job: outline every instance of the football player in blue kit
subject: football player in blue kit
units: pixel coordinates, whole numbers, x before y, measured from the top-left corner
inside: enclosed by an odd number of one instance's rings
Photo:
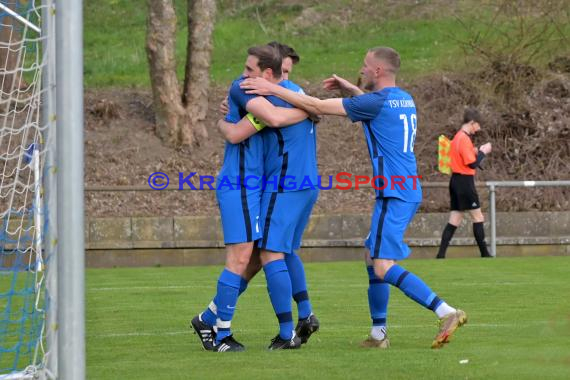
[[[297,348],[308,340],[311,334],[319,330],[319,321],[313,313],[308,294],[304,268],[301,259],[295,252],[300,248],[302,235],[307,224],[314,204],[318,196],[316,185],[318,180],[316,153],[316,131],[312,119],[307,119],[299,123],[283,128],[266,128],[260,133],[263,137],[264,149],[265,180],[261,206],[262,214],[263,238],[257,243],[262,252],[261,259],[266,258],[264,269],[267,278],[270,295],[280,326],[280,332],[272,341],[268,349],[286,349]],[[305,93],[299,86],[287,79],[293,64],[300,60],[295,51],[286,45],[273,42],[269,44],[279,48],[284,58],[282,67],[284,74],[278,85],[300,93]],[[245,118],[236,125],[220,121],[219,126],[222,133],[230,141],[235,143],[258,132],[252,125],[252,121]],[[298,322],[293,335],[290,302],[283,294],[289,290],[275,292],[280,277],[285,283],[285,265],[290,277],[293,297],[298,307]],[[268,97],[269,101],[278,106],[293,107],[277,97]]]
[[[245,350],[243,345],[235,340],[231,331],[231,323],[239,295],[247,286],[247,282],[243,277],[251,257],[255,242],[263,237],[259,219],[262,193],[263,168],[263,140],[261,135],[254,135],[239,144],[226,144],[224,155],[224,162],[216,181],[216,194],[219,204],[226,249],[226,265],[218,280],[215,300],[206,311],[192,320],[192,326],[198,334],[205,349],[220,352]],[[229,112],[225,121],[236,123],[249,113],[269,125],[278,126],[290,125],[305,120],[308,114],[301,110],[289,107],[276,107],[263,97],[245,94],[239,85],[244,78],[261,77],[274,80],[281,77],[282,56],[276,48],[265,45],[250,48],[242,77],[232,83],[229,93]],[[217,330],[214,335],[214,324]]]
[[[365,347],[384,348],[390,347],[386,331],[387,309],[391,285],[397,287],[413,300],[436,314],[440,320],[440,328],[432,343],[432,348],[439,348],[448,343],[455,330],[467,322],[467,313],[450,306],[436,295],[419,277],[401,267],[398,262],[408,257],[411,251],[403,240],[405,232],[421,203],[422,195],[414,152],[414,146],[417,130],[417,115],[414,100],[409,94],[396,86],[396,76],[400,66],[400,56],[395,50],[387,47],[379,47],[368,50],[361,71],[363,87],[370,92],[365,93],[358,87],[335,75],[324,82],[325,88],[331,90],[340,89],[354,96],[347,98],[336,98],[323,100],[294,92],[260,78],[251,78],[243,81],[241,85],[247,93],[268,96],[277,96],[297,107],[304,109],[311,114],[348,116],[353,122],[361,121],[366,139],[374,176],[373,186],[376,192],[376,200],[369,234],[365,244],[368,251],[366,259],[369,282],[368,297],[372,323],[371,335],[361,344]]]

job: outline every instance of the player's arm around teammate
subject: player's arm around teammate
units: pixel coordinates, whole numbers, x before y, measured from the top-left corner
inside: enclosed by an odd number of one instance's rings
[[[233,338],[229,329],[239,294],[243,293],[247,287],[248,281],[262,268],[254,243],[259,237],[260,230],[258,221],[259,215],[259,192],[249,192],[242,182],[237,190],[219,191],[221,186],[218,182],[217,196],[220,207],[226,247],[226,266],[218,282],[218,292],[206,310],[192,319],[192,326],[199,335],[205,349],[221,352],[244,350],[243,346]],[[260,167],[259,162],[263,157],[259,155],[261,139],[257,136],[245,144],[226,144],[226,152],[224,156],[224,164],[218,177],[222,182],[228,178],[245,178],[248,173],[260,176],[263,172],[257,173]],[[249,111],[275,123],[283,123],[282,119],[275,119],[274,106],[270,104],[271,114],[267,114],[265,99],[253,96],[246,96],[239,88],[237,79],[232,85],[227,102],[230,113],[226,120],[236,122]],[[269,48],[262,46],[249,49],[243,76],[248,77],[263,76],[274,81],[279,77],[283,67],[278,68],[276,58],[281,63],[282,55],[273,56],[275,51]],[[294,117],[305,119],[307,115],[304,111],[286,109],[295,112]],[[217,335],[213,330],[217,325]],[[291,294],[285,297],[290,301]],[[269,263],[271,259],[263,262]]]
[[[297,348],[308,341],[310,335],[319,329],[319,322],[312,312],[302,260],[294,251],[299,249],[302,234],[317,196],[318,192],[285,187],[278,194],[275,181],[274,186],[264,190],[262,198],[262,207],[261,220],[264,233],[260,246],[263,248],[261,256],[270,294],[271,301],[279,321],[280,332],[271,342],[269,350]],[[264,157],[265,165],[264,174],[269,178],[280,178],[285,174],[298,180],[307,176],[315,182],[317,176],[314,124],[305,117],[305,119],[282,130],[266,131],[263,135],[265,152]],[[275,43],[284,57],[282,68],[284,79],[291,70],[294,62],[300,60],[293,49],[285,45]],[[291,294],[298,306],[298,321],[294,335],[291,308]],[[240,123],[245,122],[244,127],[250,128],[248,135],[258,131],[250,125],[256,122],[250,118],[228,127],[239,129]],[[279,85],[302,92],[301,87],[285,79]],[[285,107],[292,107],[274,96],[270,101]],[[248,270],[253,266],[251,261]]]
[[[247,110],[252,110],[248,114],[237,123],[230,123],[222,119],[218,121],[217,125],[220,132],[225,140],[233,144],[237,144],[245,140],[260,131],[266,127],[280,128],[295,124],[306,119],[309,115],[305,111],[295,108],[288,108],[271,106],[271,113],[272,117],[267,121],[256,116],[263,113],[257,110],[265,106],[260,103],[255,103]]]
[[[396,75],[400,66],[400,56],[393,48],[381,47],[370,49],[366,54],[361,71],[363,88],[372,92],[349,98],[336,98],[323,100],[288,91],[258,78],[251,78],[241,84],[248,94],[275,95],[300,108],[314,114],[348,115],[353,122],[362,121],[369,148],[374,174],[382,173],[388,178],[392,175],[401,176],[407,174],[417,177],[417,169],[413,148],[417,127],[417,119],[415,105],[411,96],[396,86]],[[393,186],[377,192],[377,199],[367,244],[373,264],[367,267],[369,278],[369,303],[373,326],[370,337],[362,344],[367,347],[387,348],[389,344],[386,334],[386,316],[390,285],[397,287],[412,300],[435,313],[441,320],[440,329],[432,343],[432,348],[439,348],[448,343],[453,332],[468,320],[464,311],[454,309],[442,300],[417,276],[401,267],[397,262],[406,258],[411,251],[403,241],[404,233],[421,203],[421,188],[399,191]],[[333,77],[328,85],[333,88],[342,86],[357,93],[353,86]]]
[[[234,339],[231,329],[231,324],[239,296],[247,288],[247,281],[244,277],[254,249],[254,242],[260,238],[259,216],[261,191],[258,183],[263,175],[263,143],[260,137],[253,138],[246,144],[226,144],[223,164],[217,179],[216,194],[219,206],[226,247],[226,265],[218,279],[216,295],[206,310],[192,319],[192,326],[199,335],[204,348],[218,352],[243,351],[245,347]],[[248,77],[262,76],[273,80],[281,77],[282,58],[278,50],[267,46],[257,46],[249,49],[243,76]],[[256,103],[261,104],[268,101],[260,97],[247,95],[239,88],[239,82],[244,78],[240,78],[231,85],[229,95],[230,112],[227,116],[228,121],[236,122],[247,114],[249,107]],[[253,191],[248,188],[245,181],[248,176],[257,178]]]

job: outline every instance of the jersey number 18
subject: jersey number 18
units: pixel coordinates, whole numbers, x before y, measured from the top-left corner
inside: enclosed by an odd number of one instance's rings
[[[403,120],[404,128],[404,142],[403,151],[404,153],[408,152],[408,146],[410,152],[413,152],[414,145],[416,136],[417,126],[417,119],[416,114],[410,114],[410,122],[412,131],[410,136],[409,131],[409,127],[408,118],[406,114],[400,114],[400,119]],[[409,138],[409,143],[407,142]]]

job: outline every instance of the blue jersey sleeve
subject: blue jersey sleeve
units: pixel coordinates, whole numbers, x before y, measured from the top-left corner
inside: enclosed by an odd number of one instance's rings
[[[241,119],[239,109],[237,105],[230,96],[229,91],[227,96],[228,102],[228,111],[224,118],[225,121],[228,122],[233,123],[237,123]]]
[[[375,93],[369,93],[349,98],[345,98],[342,100],[343,106],[349,118],[354,122],[371,120],[375,119],[382,109],[387,96],[383,94]]]
[[[251,100],[257,97],[259,95],[250,94],[246,94],[244,90],[240,88],[240,84],[242,80],[237,80],[232,83],[229,92],[229,96],[230,112],[231,110],[231,105],[235,106],[238,110],[242,110],[244,112],[239,112],[244,114],[247,113],[246,110],[247,103]]]

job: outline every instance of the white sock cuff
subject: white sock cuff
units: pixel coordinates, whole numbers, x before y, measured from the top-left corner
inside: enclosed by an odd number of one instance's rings
[[[437,314],[438,318],[442,318],[447,315],[456,311],[456,309],[450,306],[445,302],[442,302],[440,306],[435,310],[436,316]]]
[[[374,339],[377,340],[383,340],[386,336],[386,327],[384,326],[373,326],[371,330],[370,336]]]
[[[231,328],[231,321],[222,321],[222,320],[218,318],[216,321],[216,324],[217,328]]]

